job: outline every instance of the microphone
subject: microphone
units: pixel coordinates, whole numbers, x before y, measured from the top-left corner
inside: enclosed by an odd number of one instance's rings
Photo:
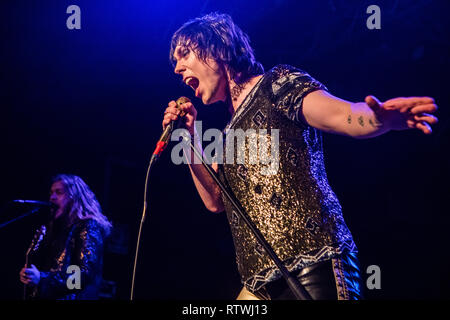
[[[18,199],[20,200],[14,200],[12,201],[13,203],[26,204],[32,205],[40,207],[47,207],[54,208],[58,208],[58,206],[56,204],[49,202],[40,201],[36,200],[22,200]]]
[[[170,138],[171,135],[174,129],[179,126],[181,120],[185,115],[185,114],[182,110],[180,114],[176,121],[172,121],[167,125],[162,134],[159,140],[153,153],[153,156],[159,157],[169,142]],[[181,104],[185,103],[190,102],[190,99],[183,96],[176,100],[177,106],[178,110]]]

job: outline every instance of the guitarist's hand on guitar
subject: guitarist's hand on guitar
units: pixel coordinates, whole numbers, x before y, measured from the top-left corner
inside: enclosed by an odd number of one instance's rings
[[[40,273],[38,269],[32,263],[31,268],[23,268],[20,272],[20,281],[25,284],[30,285],[36,285],[39,283],[40,279]]]

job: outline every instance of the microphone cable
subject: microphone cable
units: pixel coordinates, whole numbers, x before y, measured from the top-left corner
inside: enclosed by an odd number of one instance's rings
[[[150,162],[148,166],[145,180],[144,193],[144,201],[142,215],[140,223],[139,228],[136,247],[134,263],[133,269],[132,280],[131,291],[130,300],[132,301],[134,297],[134,290],[135,278],[137,262],[141,236],[143,224],[145,220],[147,207],[147,198],[148,180],[151,169],[151,168],[157,158],[154,153],[151,158]]]
[[[133,268],[132,281],[131,288],[130,301],[133,301],[134,295],[135,279],[137,262],[143,225],[146,217],[147,205],[147,198],[148,182],[152,166],[158,160],[160,155],[163,151],[167,145],[170,139],[171,134],[174,127],[178,127],[181,121],[183,115],[179,115],[181,116],[175,121],[171,121],[168,125],[170,129],[164,130],[163,134],[158,142],[155,150],[152,155],[151,159],[148,166],[145,179],[144,190],[143,208],[142,215],[139,227]],[[184,97],[180,97],[176,102],[178,107],[182,104],[186,102],[191,102],[188,98]]]

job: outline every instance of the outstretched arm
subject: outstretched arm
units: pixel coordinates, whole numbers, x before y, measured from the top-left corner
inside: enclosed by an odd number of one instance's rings
[[[431,114],[438,109],[432,98],[426,97],[422,97],[394,98],[382,103],[372,96],[367,96],[364,102],[352,103],[335,97],[323,90],[317,90],[306,95],[303,101],[303,116],[305,121],[311,126],[326,132],[350,136],[356,138],[369,138],[377,136],[392,130],[403,130],[411,128],[416,128],[429,135],[432,132],[431,125],[437,123],[437,118]]]

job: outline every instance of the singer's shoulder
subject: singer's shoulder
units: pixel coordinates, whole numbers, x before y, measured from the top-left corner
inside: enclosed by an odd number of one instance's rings
[[[328,91],[327,87],[317,80],[304,70],[290,65],[280,64],[271,69],[267,74],[268,82],[270,83],[271,89],[275,98],[281,98],[288,97],[292,93],[297,93],[304,94],[314,90],[320,89]]]
[[[295,78],[309,76],[308,72],[300,68],[292,66],[293,65],[283,64],[279,64],[274,67],[267,72],[266,75],[269,78],[273,81],[287,81],[291,80]]]

